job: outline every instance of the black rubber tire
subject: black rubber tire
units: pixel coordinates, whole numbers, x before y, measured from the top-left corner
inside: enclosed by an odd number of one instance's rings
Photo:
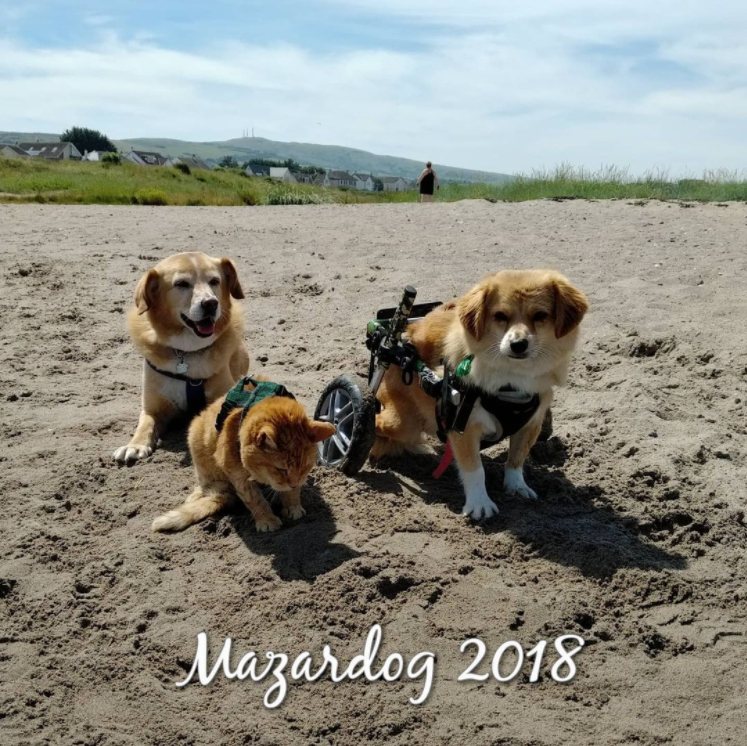
[[[314,414],[315,419],[319,418],[322,408],[322,404],[332,391],[336,389],[343,389],[353,404],[354,420],[352,430],[350,446],[347,453],[340,462],[331,466],[324,461],[320,450],[318,458],[319,463],[330,468],[335,468],[348,476],[353,476],[359,472],[366,462],[375,440],[375,429],[376,399],[365,383],[357,383],[347,376],[342,375],[330,382],[320,395]]]
[[[553,433],[553,425],[552,410],[548,409],[543,420],[540,433],[537,439],[538,441],[543,442],[549,440]]]

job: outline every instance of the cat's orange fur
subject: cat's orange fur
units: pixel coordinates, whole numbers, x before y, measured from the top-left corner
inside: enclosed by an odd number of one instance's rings
[[[300,500],[301,489],[316,461],[316,444],[335,433],[333,424],[308,419],[304,408],[295,400],[288,397],[274,397],[262,400],[251,408],[241,424],[241,409],[236,409],[229,414],[220,433],[216,430],[215,423],[225,397],[221,397],[194,419],[189,431],[188,440],[199,483],[182,506],[155,519],[151,527],[156,531],[179,531],[231,505],[238,498],[252,513],[258,531],[276,531],[282,524],[263,495],[259,485],[264,484],[279,493],[284,518],[300,519],[305,513]]]

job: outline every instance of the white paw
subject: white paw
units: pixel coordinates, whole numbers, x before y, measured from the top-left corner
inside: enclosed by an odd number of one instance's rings
[[[153,448],[149,446],[136,446],[128,445],[116,449],[113,455],[114,460],[120,464],[133,463],[152,454]]]
[[[281,519],[274,515],[267,515],[269,516],[255,520],[255,524],[257,532],[274,532],[282,527],[282,523]]]
[[[504,477],[504,492],[509,495],[518,495],[525,498],[534,499],[538,498],[537,493],[526,484],[523,476],[523,472],[521,468],[516,468],[506,467]]]
[[[475,520],[488,519],[498,514],[498,508],[492,500],[486,494],[475,496],[468,496],[461,514]]]
[[[305,509],[300,505],[295,505],[282,509],[282,516],[291,520],[297,520],[301,518],[306,515]]]

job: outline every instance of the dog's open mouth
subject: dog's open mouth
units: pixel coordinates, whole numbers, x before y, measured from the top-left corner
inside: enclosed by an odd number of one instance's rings
[[[215,333],[215,319],[212,317],[206,317],[198,321],[194,321],[190,319],[185,315],[181,313],[181,317],[183,321],[189,328],[193,330],[196,335],[204,338],[209,337]]]

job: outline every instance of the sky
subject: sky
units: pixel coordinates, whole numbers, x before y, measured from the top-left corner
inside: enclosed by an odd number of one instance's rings
[[[0,131],[59,132],[73,124],[100,129],[114,139],[157,136],[208,142],[240,137],[245,129],[268,139],[339,145],[455,166],[508,173],[528,173],[565,163],[594,170],[612,164],[637,174],[658,170],[674,176],[699,175],[709,169],[747,170],[747,2],[737,0],[417,0],[0,0]]]

